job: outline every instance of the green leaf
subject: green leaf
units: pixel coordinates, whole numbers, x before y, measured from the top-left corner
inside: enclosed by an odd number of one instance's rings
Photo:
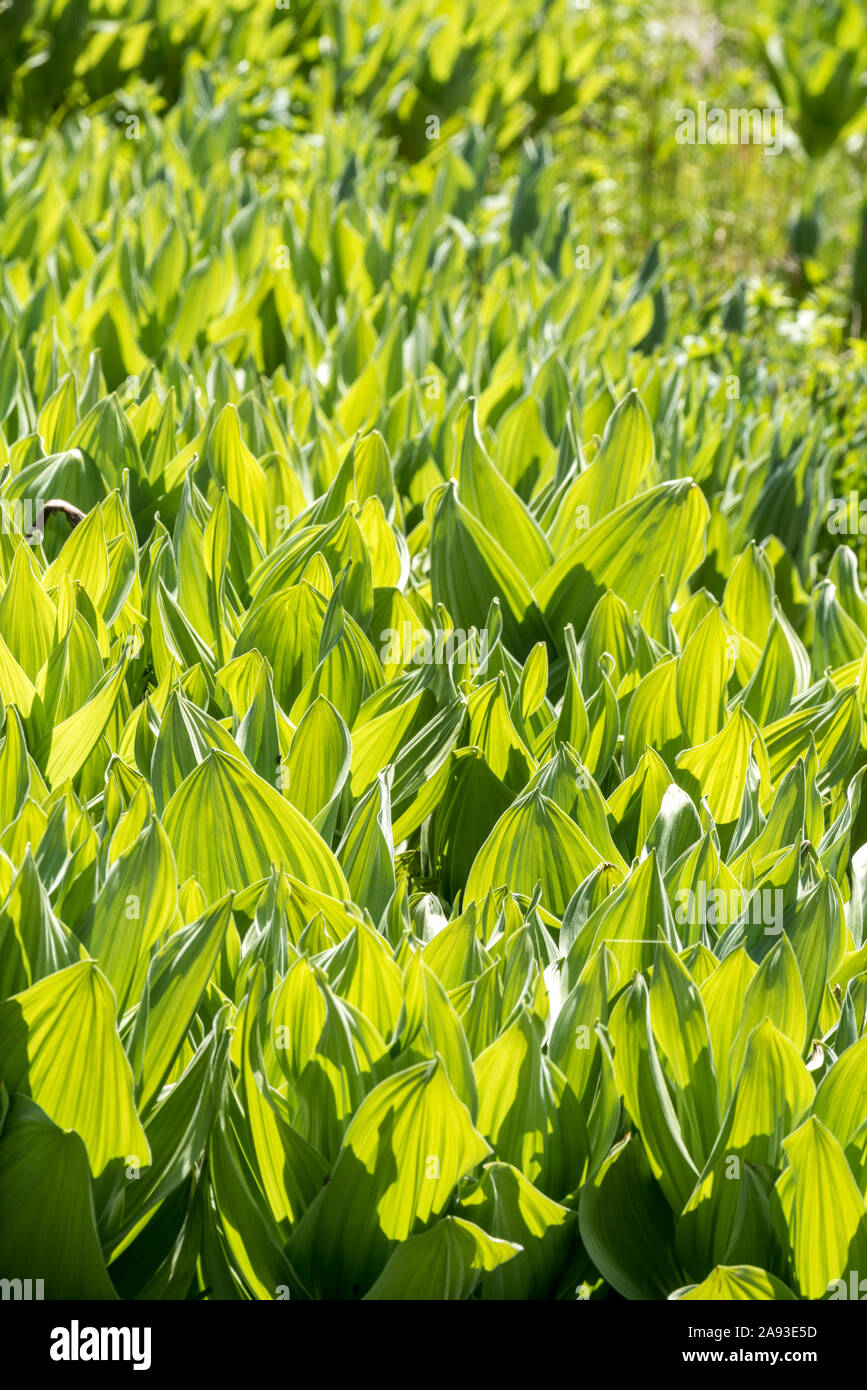
[[[137,1084],[139,1106],[142,1114],[157,1094],[183,1042],[222,948],[231,917],[231,900],[227,897],[210,909],[198,920],[173,933],[152,959],[147,974],[128,1049]]]
[[[720,731],[707,741],[677,755],[676,764],[687,777],[687,790],[705,799],[716,824],[723,825],[735,822],[740,811],[750,757],[754,756],[761,775],[761,800],[765,799],[769,791],[772,773],[767,750],[758,729],[743,707],[739,705]]]
[[[99,741],[118,703],[126,675],[127,662],[123,659],[116,667],[107,673],[87,702],[83,707],[54,727],[39,749],[38,760],[44,765],[46,778],[52,788],[75,776]]]
[[[114,1300],[117,1296],[106,1269],[98,1235],[87,1150],[78,1134],[62,1132],[35,1103],[22,1096],[15,1096],[4,1124],[0,1144],[0,1266],[6,1278],[37,1278],[44,1288],[28,1296],[53,1300],[72,1299]]]
[[[34,682],[51,651],[56,617],[55,608],[36,575],[28,546],[22,540],[17,547],[11,569],[0,603],[0,635],[14,660],[30,680]]]
[[[288,1082],[298,1104],[292,1118],[293,1126],[331,1162],[340,1148],[347,1125],[365,1097],[386,1072],[387,1048],[377,1029],[355,1005],[335,995],[321,970],[302,959],[293,965],[271,998],[270,1027],[276,1064]]]
[[[477,854],[512,801],[511,792],[490,769],[481,751],[476,748],[460,748],[453,754],[443,792],[427,823],[424,836],[432,874],[440,883],[447,900],[453,901],[466,882]]]
[[[638,608],[660,573],[665,574],[670,592],[675,593],[703,559],[705,532],[710,514],[700,489],[688,479],[659,484],[618,507],[605,518],[595,521],[558,559],[536,586],[536,598],[548,625],[558,633],[569,622],[580,635],[596,603],[606,590],[614,591],[630,608]]]
[[[536,1026],[527,1008],[522,1008],[513,1022],[475,1061],[479,1098],[478,1126],[503,1160],[519,1168],[539,1189],[557,1200],[581,1183],[590,1152],[585,1120],[575,1096],[561,1071],[540,1052]]]
[[[844,1149],[861,1125],[867,1110],[867,1035],[854,1043],[836,1060],[823,1077],[816,1092],[813,1113],[835,1137]]]
[[[256,1169],[275,1221],[288,1224],[297,1220],[319,1190],[327,1172],[327,1162],[293,1129],[280,1112],[277,1100],[265,1074],[258,1032],[264,989],[264,969],[260,962],[254,969],[242,1018],[242,1053],[240,1086]]]
[[[284,792],[296,809],[320,831],[327,844],[336,814],[338,798],[349,774],[352,746],[348,729],[338,713],[324,696],[320,696],[309,706],[294,733],[285,762]]]
[[[211,432],[208,449],[214,477],[229,499],[250,522],[259,538],[263,542],[269,537],[271,530],[271,506],[266,477],[259,463],[241,439],[238,413],[233,405],[229,404],[222,409]]]
[[[28,847],[0,913],[0,995],[4,999],[76,962],[80,957],[80,948],[55,915],[38,873],[33,857]]]
[[[480,436],[475,402],[468,402],[462,408],[455,425],[458,463],[457,476],[459,493],[462,503],[492,536],[509,537],[515,553],[521,554],[522,570],[531,586],[539,579],[552,562],[553,556],[545,536],[519,498],[498,472],[487,456]]]
[[[807,1040],[806,1017],[803,988],[796,958],[786,933],[764,958],[749,984],[744,997],[740,1026],[731,1051],[729,1066],[732,1079],[738,1075],[750,1033],[767,1016],[793,1044],[797,1052],[802,1053]]]
[[[164,825],[175,854],[180,880],[195,876],[210,902],[267,875],[272,864],[281,865],[288,873],[341,899],[351,896],[338,862],[310,824],[274,789],[238,759],[216,748],[189,774],[166,808]]]
[[[402,1058],[409,1062],[440,1056],[452,1086],[475,1120],[478,1107],[476,1080],[472,1058],[462,1024],[450,1001],[446,991],[431,969],[426,966],[421,951],[414,951],[404,973],[404,998],[401,1015],[395,1030]]]
[[[502,604],[504,639],[510,650],[525,658],[535,643],[548,637],[548,629],[532,591],[521,572],[495,538],[459,501],[456,483],[452,483],[443,490],[434,515],[431,532],[431,581],[434,600],[444,604],[459,628],[483,628],[492,600],[498,598]]]
[[[447,1215],[429,1230],[406,1240],[392,1254],[382,1272],[364,1296],[365,1300],[467,1300],[483,1276],[513,1260],[522,1248],[513,1242],[493,1238],[471,1222]]]
[[[672,1293],[669,1298],[689,1301],[769,1301],[792,1300],[797,1297],[782,1281],[768,1271],[747,1265],[729,1267],[721,1266],[714,1268],[703,1282]]]
[[[818,1299],[828,1292],[832,1281],[848,1277],[848,1271],[864,1269],[867,1256],[867,1209],[838,1142],[817,1117],[811,1117],[783,1143],[790,1164],[777,1181],[775,1195],[781,1233],[785,1235],[796,1287],[803,1298]]]
[[[133,1077],[116,1030],[114,998],[110,986],[93,962],[83,961],[56,972],[0,1004],[0,1067],[7,1087],[30,1097],[60,1129],[73,1130],[82,1138],[94,1176],[100,1174],[113,1157],[146,1164],[150,1161],[149,1147],[133,1100]]]
[[[542,902],[555,915],[562,915],[577,883],[587,876],[602,860],[585,835],[556,804],[537,790],[530,790],[501,816],[476,856],[469,874],[464,895],[465,902],[481,901],[489,889],[506,885],[531,897],[537,883],[542,883]]]
[[[585,509],[591,527],[632,499],[653,466],[655,449],[650,417],[637,391],[633,389],[627,393],[608,419],[598,453],[588,468],[578,476],[565,494],[549,537],[558,555],[568,543],[575,540],[576,516],[580,507]]]
[[[681,1284],[682,1272],[674,1253],[674,1220],[670,1207],[652,1173],[640,1137],[628,1133],[612,1150],[608,1157],[581,1192],[579,1214],[581,1238],[596,1268],[622,1297],[632,1300],[648,1300],[664,1298]]]
[[[299,1222],[288,1245],[289,1258],[315,1297],[358,1297],[369,1291],[397,1245],[442,1212],[458,1180],[469,1173],[490,1151],[449,1083],[442,1063],[437,1060],[416,1065],[379,1084],[363,1101],[350,1124],[329,1181]]]
[[[394,961],[383,937],[364,922],[359,922],[327,958],[326,966],[332,988],[353,1005],[372,1023],[382,1037],[388,1037],[396,1025],[402,1002],[402,985],[400,969]]]
[[[172,852],[164,830],[158,821],[152,819],[130,848],[114,860],[95,905],[91,922],[83,938],[90,954],[96,959],[114,991],[120,1013],[124,1013],[140,962],[146,959],[152,946],[172,925],[177,911],[176,873]]]
[[[725,704],[726,688],[734,657],[719,609],[714,606],[689,637],[679,658],[677,672],[677,698],[686,739],[694,746],[707,742],[719,733],[725,721]]]
[[[700,993],[685,967],[665,942],[656,946],[649,998],[652,1028],[665,1068],[674,1084],[674,1103],[687,1149],[699,1168],[709,1154],[720,1127],[719,1098],[704,1004]]]
[[[480,1297],[484,1300],[512,1300],[543,1299],[552,1297],[568,1259],[575,1236],[577,1214],[542,1194],[519,1169],[499,1161],[487,1164],[476,1187],[461,1197],[460,1207],[490,1236],[517,1244],[521,1252],[483,1277]]]
[[[782,1162],[784,1137],[800,1122],[812,1102],[813,1088],[808,1071],[789,1041],[766,1018],[750,1035],[740,1079],[718,1137],[697,1184],[678,1222],[676,1248],[687,1269],[699,1278],[715,1264],[737,1262],[775,1264],[780,1256],[773,1236],[766,1192],[767,1180],[761,1178],[776,1171]]]
[[[636,975],[631,986],[619,999],[611,1014],[609,1030],[614,1049],[615,1076],[626,1107],[642,1135],[651,1169],[673,1210],[680,1211],[697,1179],[697,1172],[688,1153],[660,1065],[651,1029],[650,997],[644,977]]]
[[[380,920],[395,889],[394,858],[390,796],[393,770],[389,767],[356,805],[337,851],[338,861],[346,875],[352,899],[369,910],[375,922]]]

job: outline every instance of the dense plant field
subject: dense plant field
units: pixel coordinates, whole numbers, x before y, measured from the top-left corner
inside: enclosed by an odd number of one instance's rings
[[[811,1299],[848,1296],[867,1268],[867,602],[861,583],[867,357],[858,334],[858,206],[867,48],[852,9],[837,21],[848,116],[829,137],[815,81],[774,46],[775,12],[737,43],[699,8],[684,33],[649,6],[458,0],[137,4],[15,4],[0,14],[3,86],[0,169],[0,1279],[43,1279],[46,1298],[269,1299]],[[680,148],[670,110],[728,91],[727,106],[784,104],[792,135],[784,150]]]

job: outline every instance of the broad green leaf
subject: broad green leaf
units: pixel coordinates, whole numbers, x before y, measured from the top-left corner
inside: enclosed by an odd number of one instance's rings
[[[719,1130],[720,1116],[718,1092],[704,1004],[700,993],[684,966],[665,942],[656,946],[649,998],[652,1028],[664,1066],[673,1082],[675,1107],[688,1150],[698,1167],[708,1155]]]
[[[738,706],[720,731],[704,743],[680,753],[676,759],[677,766],[686,776],[686,790],[705,798],[715,822],[721,825],[736,822],[740,810],[750,756],[755,757],[761,776],[761,799],[765,799],[770,789],[771,769],[767,750],[757,727],[742,706]]]
[[[531,896],[537,883],[542,882],[542,903],[556,915],[561,915],[578,884],[603,860],[583,833],[558,806],[539,791],[531,791],[520,798],[501,817],[476,856],[469,874],[464,895],[466,902],[481,901],[489,889],[507,885]]]
[[[249,766],[216,748],[189,774],[166,807],[164,826],[173,848],[180,879],[194,875],[211,902],[266,875],[275,863],[302,881],[331,892],[340,899],[351,896],[338,862],[310,824],[274,789],[257,776]]]
[[[434,515],[431,533],[431,583],[435,600],[444,604],[459,628],[483,627],[492,600],[498,597],[502,606],[505,641],[510,649],[524,658],[534,644],[548,636],[548,630],[533,593],[522,573],[498,542],[459,500],[457,485],[452,483],[443,490]]]
[[[337,858],[345,874],[352,899],[369,910],[374,921],[379,922],[395,889],[394,862],[394,844],[392,831],[391,800],[392,769],[388,768],[356,805],[337,851]]]
[[[746,1265],[727,1267],[718,1265],[703,1282],[671,1294],[669,1298],[689,1301],[769,1301],[792,1300],[797,1297],[782,1281],[768,1271]]]
[[[734,658],[719,609],[714,606],[688,639],[679,658],[677,672],[677,697],[686,740],[693,746],[708,742],[720,732],[725,721],[725,702],[726,688]]]
[[[182,1044],[222,948],[231,916],[231,901],[228,897],[211,908],[199,919],[173,933],[151,960],[128,1048],[136,1081],[139,1109],[144,1114],[163,1083]]]
[[[627,1109],[642,1136],[652,1172],[674,1211],[681,1209],[697,1178],[697,1172],[684,1143],[681,1129],[662,1073],[651,1029],[650,995],[643,977],[636,975],[631,986],[620,998],[612,1011],[608,1026],[614,1050],[615,1077]]]
[[[115,669],[109,671],[84,706],[59,724],[46,737],[39,751],[39,761],[44,763],[45,775],[52,788],[75,776],[97,744],[114,712],[124,684],[127,664],[124,659]]]
[[[867,1036],[861,1038],[843,1052],[825,1074],[816,1092],[813,1113],[845,1148],[862,1123],[867,1109]]]
[[[456,1216],[446,1216],[427,1231],[407,1239],[392,1254],[382,1272],[364,1296],[365,1300],[467,1300],[483,1276],[513,1260],[522,1248],[513,1242],[494,1238],[472,1223]]]
[[[153,820],[130,847],[114,861],[94,907],[93,916],[84,936],[86,946],[113,988],[120,1013],[124,1013],[139,965],[147,956],[152,946],[172,925],[177,909],[176,873],[171,848],[159,821]],[[144,971],[139,971],[143,982]]]
[[[490,1151],[448,1082],[442,1063],[436,1060],[415,1065],[380,1083],[361,1104],[350,1125],[328,1182],[297,1225],[288,1246],[289,1258],[315,1297],[359,1297],[368,1292],[398,1244],[421,1231],[428,1221],[442,1212],[458,1180],[469,1173]]]
[[[861,1270],[867,1257],[867,1207],[855,1183],[840,1145],[818,1118],[812,1116],[783,1143],[789,1164],[777,1181],[775,1199],[779,1213],[781,1234],[785,1235],[795,1283],[803,1298],[821,1299],[835,1280],[848,1277],[848,1270]]]
[[[791,1041],[798,1052],[802,1054],[807,1038],[807,1022],[803,988],[796,958],[787,934],[783,934],[773,948],[764,958],[758,970],[750,981],[743,999],[741,1021],[729,1057],[730,1075],[734,1079],[738,1074],[750,1033],[766,1016]]]
[[[549,536],[552,545],[558,554],[575,538],[576,515],[584,507],[591,527],[634,497],[652,467],[655,452],[651,421],[638,393],[633,389],[622,400],[608,419],[598,454],[589,467],[579,475],[566,493]]]
[[[39,1285],[6,1296],[23,1298],[115,1300],[117,1296],[105,1267],[98,1233],[87,1151],[78,1133],[64,1132],[34,1103],[22,1095],[16,1095],[5,1121],[0,1142],[0,1265],[6,1278],[38,1279]]]
[[[34,983],[76,963],[80,957],[80,947],[55,916],[29,847],[14,878],[9,885],[9,891],[0,913],[0,993],[4,999],[26,989]]]
[[[0,634],[12,657],[30,681],[34,681],[50,653],[53,639],[56,613],[54,605],[37,577],[28,546],[22,541],[17,547],[11,570],[0,601]]]
[[[334,818],[337,799],[349,773],[352,745],[346,725],[332,705],[321,695],[308,709],[294,732],[284,766],[283,791],[297,810],[327,838],[326,832]]]
[[[513,1300],[540,1299],[552,1296],[574,1239],[577,1214],[542,1194],[519,1169],[498,1160],[486,1165],[478,1184],[460,1200],[460,1208],[492,1237],[516,1243],[521,1249],[514,1259],[488,1273],[482,1280],[481,1295],[483,1300]]]
[[[295,1132],[280,1112],[265,1073],[258,1033],[259,1017],[263,999],[264,971],[260,962],[254,969],[242,1019],[242,1054],[240,1086],[246,1118],[252,1142],[252,1155],[274,1219],[279,1223],[291,1223],[297,1220],[321,1186],[327,1172],[326,1161]]]
[[[778,1257],[762,1175],[776,1172],[783,1159],[782,1143],[789,1131],[800,1122],[813,1100],[813,1086],[808,1071],[790,1042],[766,1019],[751,1033],[737,1088],[710,1157],[678,1223],[676,1247],[685,1267],[698,1277],[715,1264],[734,1260],[774,1262]]]
[[[271,529],[270,501],[266,479],[260,465],[241,438],[238,414],[234,406],[229,404],[224,407],[217,418],[210,436],[208,450],[214,477],[231,501],[251,523],[260,540],[264,542],[269,537]]]
[[[411,957],[404,974],[404,998],[401,1016],[394,1031],[403,1057],[410,1061],[439,1056],[445,1067],[451,1084],[475,1120],[478,1104],[476,1081],[472,1057],[461,1022],[450,1001],[446,991],[431,969],[426,966],[421,952],[415,951]]]
[[[400,969],[394,961],[383,937],[361,921],[329,955],[325,963],[331,988],[361,1011],[383,1038],[390,1036],[397,1022],[401,1007],[403,993]]]
[[[615,1147],[581,1192],[579,1214],[581,1238],[596,1268],[622,1297],[638,1301],[665,1298],[682,1281],[682,1272],[674,1253],[674,1219],[670,1207],[652,1173],[639,1136],[628,1133]]]
[[[521,569],[531,586],[540,578],[552,562],[552,551],[543,533],[521,501],[488,458],[480,436],[475,403],[468,402],[462,409],[455,425],[458,459],[457,480],[461,502],[493,537],[509,537],[515,553],[521,556]]]
[[[609,588],[633,608],[638,607],[661,572],[667,577],[670,591],[675,593],[702,561],[709,509],[699,488],[689,480],[660,484],[626,502],[601,520],[591,519],[590,528],[560,556],[536,587],[536,599],[550,628],[559,632],[568,621],[581,634],[597,600]]]
[[[133,1075],[117,1034],[115,1001],[110,986],[93,962],[83,961],[56,972],[0,1004],[0,1066],[7,1087],[31,1098],[60,1129],[75,1131],[84,1143],[92,1172],[98,1176],[113,1157],[146,1164],[150,1161],[148,1143],[133,1100]]]
[[[589,1153],[585,1119],[575,1096],[560,1070],[540,1053],[535,1025],[528,1011],[523,1008],[511,1026],[475,1060],[479,1099],[478,1127],[504,1161],[516,1166],[547,1195],[559,1200],[580,1184]]]

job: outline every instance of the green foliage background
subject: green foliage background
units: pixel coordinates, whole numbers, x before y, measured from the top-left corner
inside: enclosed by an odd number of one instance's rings
[[[456,0],[88,4],[37,1],[0,12],[0,702],[0,1278],[44,1278],[47,1298],[823,1299],[867,1264],[867,806],[863,807],[867,633],[857,495],[864,467],[865,356],[851,304],[864,150],[864,34],[853,6],[735,7],[723,23],[702,6],[673,16],[651,6]],[[787,148],[678,146],[675,112],[701,101],[728,107],[786,104]]]

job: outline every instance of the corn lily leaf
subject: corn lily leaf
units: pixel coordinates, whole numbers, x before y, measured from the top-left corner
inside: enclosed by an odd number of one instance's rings
[[[786,1284],[766,1270],[746,1265],[732,1267],[716,1266],[700,1284],[687,1286],[668,1295],[673,1299],[689,1301],[767,1301],[792,1300],[797,1297]]]
[[[513,1022],[475,1061],[480,1100],[477,1125],[503,1159],[517,1167],[545,1194],[559,1200],[580,1182],[589,1156],[586,1124],[577,1099],[559,1069],[539,1052],[534,1023],[525,1007]]]
[[[223,946],[231,915],[231,904],[228,896],[194,922],[173,933],[154,956],[149,967],[128,1047],[128,1051],[136,1080],[138,1103],[142,1114],[157,1094],[181,1046]]]
[[[820,1298],[828,1293],[834,1281],[847,1278],[849,1270],[862,1268],[867,1250],[867,1207],[856,1185],[839,1143],[817,1117],[812,1116],[785,1140],[783,1146],[790,1164],[777,1181],[774,1194],[779,1232],[785,1239],[796,1287],[803,1298]]]
[[[161,824],[154,818],[127,850],[114,860],[93,912],[92,919],[83,935],[86,946],[113,988],[120,1013],[124,1012],[140,963],[146,960],[153,945],[172,925],[177,909],[176,872],[171,848]],[[149,886],[146,894],[141,891],[143,883]]]
[[[499,598],[502,608],[505,640],[510,649],[525,657],[535,643],[548,637],[548,628],[531,589],[518,568],[493,536],[460,502],[456,483],[452,483],[443,490],[434,516],[431,533],[431,582],[435,599],[444,604],[459,627],[483,627],[492,599]]]
[[[553,801],[537,790],[525,794],[500,818],[475,858],[466,884],[465,901],[481,901],[489,890],[509,883],[517,891],[532,894],[537,882],[541,882],[543,903],[557,915],[563,912],[578,882],[585,878],[602,859],[585,835]]]
[[[173,848],[181,880],[193,874],[211,902],[267,874],[272,864],[281,864],[291,875],[344,899],[351,895],[337,860],[307,821],[282,796],[239,759],[215,748],[187,777],[174,794],[165,811],[164,826]]]
[[[696,1180],[697,1172],[684,1143],[682,1132],[665,1082],[652,1032],[649,990],[642,975],[636,975],[631,986],[623,993],[612,1011],[608,1026],[613,1045],[615,1077],[627,1109],[641,1134],[652,1171],[673,1210],[680,1211]]]
[[[75,776],[102,736],[119,700],[125,679],[127,663],[124,659],[115,669],[109,671],[83,707],[54,727],[40,748],[39,760],[44,766],[46,779],[51,787],[59,786],[64,780]]]
[[[318,1192],[327,1171],[327,1162],[291,1126],[279,1109],[278,1101],[265,1073],[259,1034],[264,994],[264,968],[259,962],[252,972],[249,991],[242,1015],[242,1053],[240,1087],[250,1138],[250,1160],[265,1194],[274,1220],[288,1232],[289,1224],[296,1220]]]
[[[349,1126],[329,1180],[293,1232],[287,1251],[294,1267],[315,1296],[359,1297],[368,1292],[400,1243],[421,1230],[431,1218],[441,1213],[459,1179],[469,1173],[490,1151],[450,1085],[440,1060],[417,1064],[378,1084],[362,1103]]]
[[[625,1298],[639,1300],[656,1299],[667,1295],[673,1286],[680,1287],[682,1272],[674,1253],[674,1219],[670,1208],[650,1169],[640,1137],[629,1133],[614,1148],[582,1191],[579,1208],[580,1235],[595,1266],[616,1291]],[[635,1219],[638,1211],[643,1214],[640,1222]]]
[[[484,1275],[481,1286],[482,1300],[542,1298],[551,1296],[568,1261],[577,1222],[577,1213],[545,1196],[516,1168],[505,1162],[493,1162],[486,1166],[478,1183],[461,1198],[460,1208],[492,1237],[516,1243],[521,1249],[514,1258]]]
[[[861,1125],[867,1091],[867,1038],[861,1037],[845,1050],[826,1073],[816,1091],[813,1113],[834,1136],[844,1149]]]
[[[283,792],[299,812],[317,828],[327,843],[336,815],[338,798],[349,774],[352,751],[352,742],[344,721],[324,696],[320,696],[307,710],[293,734],[285,764]]]
[[[689,480],[662,483],[631,499],[602,519],[591,518],[591,526],[558,559],[536,586],[536,598],[550,628],[560,632],[568,621],[580,635],[598,599],[609,588],[630,607],[638,607],[661,572],[665,574],[671,591],[675,593],[702,561],[709,509],[699,488]]]
[[[38,1105],[23,1095],[16,1095],[4,1123],[0,1162],[0,1266],[10,1272],[38,1269],[42,1291],[22,1292],[11,1296],[111,1300],[118,1298],[105,1265],[98,1235],[88,1154],[80,1136],[53,1123]]]
[[[142,1166],[150,1161],[149,1146],[133,1100],[133,1077],[117,1033],[115,1000],[108,982],[93,962],[83,961],[56,972],[0,1004],[0,1062],[7,1087],[30,1097],[59,1128],[76,1132],[84,1144],[92,1172],[99,1176],[111,1159],[135,1155]],[[96,1057],[100,1058],[100,1070],[94,1071]]]
[[[423,1233],[409,1238],[394,1251],[384,1269],[369,1291],[364,1296],[365,1300],[467,1300],[484,1275],[499,1268],[520,1253],[521,1247],[512,1242],[494,1238],[472,1223],[456,1216],[447,1216]]]

